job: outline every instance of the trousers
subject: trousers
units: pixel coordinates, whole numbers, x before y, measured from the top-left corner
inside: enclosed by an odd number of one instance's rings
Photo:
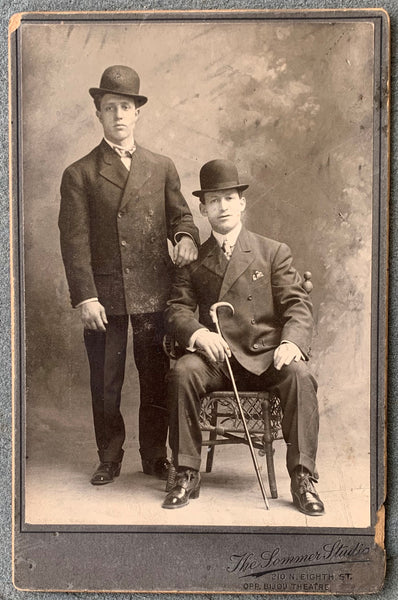
[[[102,462],[119,462],[123,455],[122,447],[125,440],[125,425],[121,410],[121,395],[125,372],[125,367],[129,320],[133,329],[133,353],[139,377],[140,391],[139,418],[139,448],[142,459],[148,460],[166,457],[166,444],[168,428],[168,416],[166,394],[166,375],[169,368],[169,361],[162,348],[163,328],[163,312],[143,314],[108,316],[108,324],[105,332],[85,329],[84,338],[90,369],[90,383],[95,434],[99,457]]]
[[[282,431],[287,447],[286,463],[289,474],[299,465],[306,467],[313,477],[317,480],[316,459],[319,425],[319,416],[317,396],[317,383],[305,362],[301,360],[284,366],[278,372],[272,364],[260,377],[246,370],[232,357],[231,364],[238,390],[247,391],[256,391],[267,390],[275,392],[280,399],[283,416],[282,421]],[[230,380],[226,363],[215,363],[208,361],[198,353],[184,355],[178,360],[167,376],[170,420],[169,441],[176,466],[199,470],[201,462],[201,446],[202,438],[199,420],[201,396],[213,391],[232,390],[232,385]]]

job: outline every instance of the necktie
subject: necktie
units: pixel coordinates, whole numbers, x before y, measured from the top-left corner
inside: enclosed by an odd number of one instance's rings
[[[222,245],[222,249],[228,261],[230,259],[232,255],[232,248],[227,238],[225,238]]]
[[[118,153],[121,158],[129,158],[131,159],[136,149],[136,148],[134,145],[132,148],[128,149],[121,148],[117,146],[113,146],[113,149]]]

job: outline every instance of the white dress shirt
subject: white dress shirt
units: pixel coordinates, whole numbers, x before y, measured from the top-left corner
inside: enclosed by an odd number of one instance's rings
[[[227,239],[232,252],[236,244],[237,239],[241,231],[242,227],[242,223],[240,222],[227,234],[221,234],[213,230],[212,233],[221,248]]]

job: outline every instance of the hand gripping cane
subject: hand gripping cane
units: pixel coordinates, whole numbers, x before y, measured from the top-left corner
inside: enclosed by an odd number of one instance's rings
[[[229,359],[229,358],[225,353],[225,359],[232,383],[235,396],[246,437],[250,450],[255,470],[265,504],[267,509],[269,510],[269,505],[260,472],[253,445],[249,432],[245,416],[242,407]],[[222,336],[218,320],[217,310],[221,307],[228,307],[234,315],[234,308],[229,302],[216,302],[210,308],[209,313],[212,320],[216,327],[218,335]]]

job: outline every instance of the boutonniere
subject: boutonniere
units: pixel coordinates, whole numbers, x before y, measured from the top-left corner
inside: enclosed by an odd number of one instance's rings
[[[264,274],[260,271],[256,270],[253,272],[252,279],[254,281],[255,281],[262,277],[264,277]]]

